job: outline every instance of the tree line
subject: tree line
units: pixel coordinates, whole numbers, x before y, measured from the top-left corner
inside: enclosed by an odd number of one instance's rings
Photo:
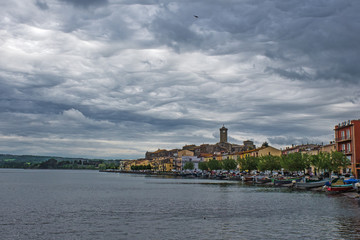
[[[297,153],[293,153],[280,156],[276,156],[268,155],[259,157],[249,156],[235,160],[227,158],[227,159],[221,161],[214,159],[210,160],[207,162],[199,162],[199,169],[204,170],[226,170],[228,171],[237,169],[238,165],[241,171],[246,171],[250,172],[254,170],[263,171],[278,171],[282,169],[291,172],[299,171],[304,172],[312,166],[315,171],[315,175],[317,175],[321,172],[326,172],[330,173],[332,172],[339,173],[341,168],[346,168],[351,164],[350,160],[341,152],[334,151],[330,153],[322,152],[317,155],[312,155]],[[193,165],[188,165],[184,164],[184,169],[194,169]]]
[[[131,170],[139,171],[140,170],[151,170],[152,168],[150,164],[146,165],[135,165],[131,166]]]
[[[119,169],[119,162],[114,160],[79,160],[71,161],[67,160],[63,161],[59,161],[53,158],[48,159],[48,160],[40,162],[27,162],[11,160],[12,161],[0,161],[0,168],[13,168],[36,169],[95,169]]]

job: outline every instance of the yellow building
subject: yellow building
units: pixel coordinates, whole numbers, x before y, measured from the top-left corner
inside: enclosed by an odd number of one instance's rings
[[[269,146],[265,147],[263,147],[253,150],[252,155],[253,156],[258,157],[270,155],[275,156],[280,156],[282,155],[282,151],[273,147]]]
[[[119,167],[120,170],[126,171],[130,171],[132,170],[131,167],[134,166],[146,166],[151,165],[149,166],[153,167],[153,161],[151,160],[143,159],[139,159],[137,160],[131,160],[123,161]]]
[[[194,156],[194,152],[187,150],[180,150],[182,151],[178,151],[178,157],[187,156]]]
[[[231,153],[233,154],[229,154],[228,157],[229,159],[233,160],[237,160],[239,155],[239,153]]]
[[[122,165],[122,169],[119,170],[130,171],[131,171],[131,166],[135,166],[136,164],[136,160],[131,160],[127,161],[124,161]]]
[[[151,161],[151,165],[153,170],[157,171],[161,171],[168,172],[173,170],[174,168],[174,158],[172,157],[168,158],[170,157],[164,158],[166,157],[159,157],[161,158],[157,158]]]
[[[330,142],[329,144],[325,145],[323,145],[320,149],[321,152],[326,152],[330,153],[334,151],[336,151],[336,146],[335,142]]]
[[[317,155],[321,153],[327,153],[331,154],[332,152],[336,151],[336,144],[332,142],[328,143],[330,144],[320,146],[320,147],[304,152],[301,153],[311,155]],[[310,167],[311,168],[311,172],[315,173],[315,168],[312,164]]]
[[[159,160],[159,171],[168,172],[172,171],[174,168],[174,158],[165,158],[167,159],[163,159]]]
[[[238,156],[238,157],[242,159],[243,158],[249,157],[250,156],[254,156],[254,153],[256,156],[255,152],[256,154],[256,149],[252,150],[251,150],[240,152]]]
[[[202,161],[207,162],[208,162],[208,161],[213,159],[213,154],[207,153],[202,153],[198,156],[203,159],[202,160]]]
[[[318,155],[320,151],[320,149],[314,149],[304,152],[300,152],[303,154],[314,155]]]

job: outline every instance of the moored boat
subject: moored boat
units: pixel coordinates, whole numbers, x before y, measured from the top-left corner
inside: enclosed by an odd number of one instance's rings
[[[272,181],[271,180],[269,177],[265,176],[255,176],[255,183],[258,184],[264,184]]]
[[[302,178],[286,178],[282,179],[272,179],[273,184],[275,185],[282,186],[280,185],[290,184],[294,182],[294,181],[296,182],[300,182]]]
[[[253,182],[254,180],[254,176],[250,175],[245,175],[247,176],[243,176],[243,181],[246,182]]]
[[[300,181],[295,183],[295,188],[302,189],[308,189],[312,188],[321,187],[325,185],[325,184],[329,182],[329,179],[323,179],[325,180],[313,181]]]
[[[329,192],[343,192],[353,190],[353,184],[346,184],[343,179],[339,178],[332,180],[331,184],[328,186],[326,186],[326,190]]]

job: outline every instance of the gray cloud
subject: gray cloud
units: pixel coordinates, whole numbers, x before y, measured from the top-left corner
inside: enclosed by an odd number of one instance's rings
[[[46,1],[36,0],[35,5],[39,7],[40,9],[45,10],[49,9],[48,5],[47,5]]]
[[[187,144],[218,143],[218,130],[224,123],[229,129],[229,141],[241,144],[243,140],[251,139],[258,145],[265,141],[277,147],[308,142],[324,143],[332,140],[334,125],[345,120],[359,118],[359,57],[359,16],[360,4],[355,1],[229,1],[161,1],[100,1],[40,0],[25,2],[17,0],[2,4],[0,22],[4,30],[0,39],[0,153],[39,154],[115,158],[142,157],[145,152],[162,148],[175,148]]]
[[[61,1],[72,4],[76,6],[84,7],[93,6],[105,5],[108,4],[108,0],[59,0]]]
[[[289,70],[278,68],[274,68],[268,67],[265,69],[265,73],[272,73],[277,74],[283,77],[288,79],[299,80],[303,81],[304,80],[314,80],[314,78],[310,76],[310,74],[306,72],[303,68],[300,68]]]

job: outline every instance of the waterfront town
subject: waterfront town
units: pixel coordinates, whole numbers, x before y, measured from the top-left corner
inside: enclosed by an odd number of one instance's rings
[[[208,163],[213,160],[221,162],[228,160],[233,160],[236,164],[235,169],[245,169],[241,165],[241,159],[251,159],[268,156],[282,157],[295,153],[300,153],[301,155],[314,156],[325,155],[329,156],[333,153],[338,152],[342,153],[347,160],[348,165],[342,166],[339,170],[339,174],[346,174],[354,176],[356,179],[360,177],[360,120],[347,120],[334,126],[334,139],[329,139],[328,144],[309,144],[295,145],[281,149],[274,148],[265,142],[259,147],[255,146],[253,142],[249,140],[243,141],[243,144],[228,143],[228,130],[224,125],[219,129],[220,133],[220,138],[218,143],[214,144],[190,145],[186,145],[179,149],[173,149],[169,150],[163,149],[159,149],[153,152],[146,152],[145,158],[134,160],[122,160],[119,167],[120,171],[125,171],[130,172],[135,170],[144,169],[160,172],[180,172],[186,169],[203,170],[202,163]],[[310,164],[306,172],[309,174],[316,174],[316,166]]]

